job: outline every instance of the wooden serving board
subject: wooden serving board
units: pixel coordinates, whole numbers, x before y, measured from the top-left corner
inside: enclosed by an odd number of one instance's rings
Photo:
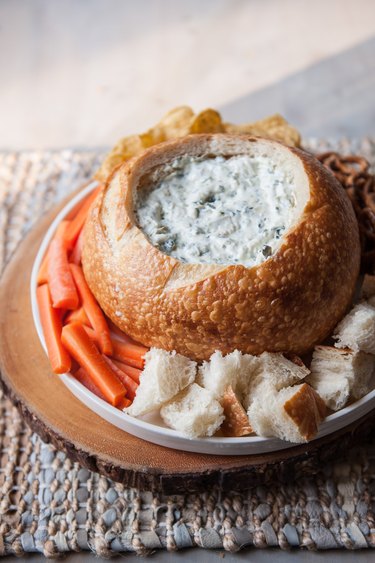
[[[121,430],[102,419],[74,397],[57,376],[51,374],[48,361],[39,341],[32,317],[29,286],[32,267],[38,249],[48,226],[66,201],[39,222],[32,232],[25,238],[6,270],[0,282],[0,356],[1,386],[29,424],[46,442],[50,442],[89,469],[103,474],[126,485],[170,494],[206,490],[209,486],[218,485],[224,489],[241,490],[266,481],[276,474],[279,480],[291,479],[300,469],[314,471],[329,458],[338,454],[374,428],[375,418],[374,412],[336,433],[305,445],[294,446],[280,452],[243,456],[224,456],[197,454],[169,449],[139,439]]]

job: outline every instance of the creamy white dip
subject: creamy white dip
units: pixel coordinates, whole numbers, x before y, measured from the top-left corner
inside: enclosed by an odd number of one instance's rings
[[[165,253],[187,263],[241,264],[248,266],[259,264],[275,253],[281,244],[282,235],[295,223],[296,194],[295,179],[290,167],[281,166],[266,156],[258,154],[233,156],[229,158],[219,157],[202,159],[187,157],[179,158],[170,165],[165,176],[155,185],[145,185],[138,191],[135,206],[135,212],[139,225],[151,243]]]

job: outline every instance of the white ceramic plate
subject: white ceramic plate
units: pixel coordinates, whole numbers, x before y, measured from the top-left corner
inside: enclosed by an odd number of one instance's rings
[[[154,414],[139,418],[134,418],[113,407],[89,391],[71,375],[67,373],[60,376],[63,382],[75,396],[99,416],[119,428],[142,439],[170,448],[199,453],[226,455],[237,455],[260,454],[289,448],[293,444],[274,438],[265,438],[253,436],[240,438],[217,437],[197,439],[188,439],[178,432],[166,427],[158,414]],[[31,298],[33,318],[38,335],[45,352],[46,350],[45,341],[40,321],[36,298],[37,276],[43,257],[51,239],[58,225],[73,208],[98,185],[94,181],[78,194],[65,206],[52,223],[47,232],[38,251],[33,267],[31,278]],[[372,410],[375,406],[375,389],[363,398],[338,412],[328,416],[321,425],[317,438],[323,437],[340,429],[360,418]]]

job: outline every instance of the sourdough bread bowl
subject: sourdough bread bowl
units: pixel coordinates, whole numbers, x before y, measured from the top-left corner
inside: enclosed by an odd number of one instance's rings
[[[88,216],[85,227],[82,261],[86,280],[105,313],[124,332],[145,345],[172,350],[196,360],[207,360],[216,349],[225,354],[237,349],[245,353],[260,354],[265,351],[304,354],[326,338],[344,315],[351,302],[359,272],[360,254],[358,226],[349,198],[337,180],[310,154],[274,141],[255,137],[221,134],[189,136],[152,147],[115,170]]]

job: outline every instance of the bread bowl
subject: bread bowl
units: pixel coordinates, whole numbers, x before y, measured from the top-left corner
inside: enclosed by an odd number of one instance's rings
[[[86,280],[103,310],[119,328],[143,344],[177,352],[196,360],[207,360],[216,349],[226,354],[236,349],[246,353],[260,354],[264,351],[303,354],[325,339],[345,313],[351,301],[359,272],[360,254],[358,227],[351,204],[344,190],[334,177],[310,154],[274,141],[254,137],[222,134],[189,136],[152,147],[120,167],[113,173],[90,213],[85,225],[82,261]],[[247,266],[237,259],[235,263],[216,260],[189,259],[186,255],[179,259],[157,246],[150,235],[140,228],[136,206],[143,189],[151,192],[191,163],[209,161],[209,165],[228,166],[237,156],[256,163],[269,162],[272,170],[282,174],[281,184],[289,183],[292,203],[282,217],[286,218],[281,235],[272,239],[271,249],[260,259],[262,247],[246,257]],[[240,228],[238,243],[243,249],[249,241]],[[267,180],[266,176],[258,185],[263,195]],[[278,184],[274,180],[272,187],[276,194]]]

